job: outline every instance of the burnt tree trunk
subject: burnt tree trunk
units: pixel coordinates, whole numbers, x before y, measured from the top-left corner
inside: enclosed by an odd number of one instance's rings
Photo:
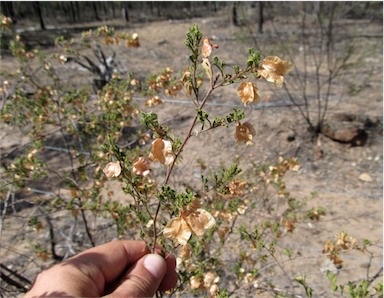
[[[130,4],[126,2],[125,1],[123,5],[125,6],[123,8],[125,21],[127,22],[131,21],[130,20],[129,14]]]
[[[72,19],[73,22],[76,22],[77,20],[76,11],[74,6],[74,2],[73,1],[69,1],[69,5]]]
[[[13,21],[15,17],[15,15],[13,6],[13,2],[11,1],[2,1],[0,4],[1,11],[5,16],[10,17]]]
[[[81,12],[80,8],[79,3],[78,1],[74,1],[75,10],[76,18],[79,22],[81,20],[80,13]]]
[[[215,13],[216,13],[218,9],[217,6],[218,5],[216,1],[210,1],[208,2],[209,4],[209,10]]]
[[[115,6],[114,2],[111,2],[112,7],[112,11],[113,19],[116,19],[116,15]]]
[[[40,2],[36,2],[38,1],[34,2],[33,1],[33,5],[35,12],[37,15],[39,19],[41,30],[45,30],[46,29],[42,14],[41,5],[40,7]]]
[[[95,19],[98,21],[102,21],[101,20],[98,14],[98,10],[97,7],[96,2],[92,2],[92,4],[94,12]]]
[[[263,33],[264,14],[264,3],[260,1],[259,4],[259,10],[258,27],[258,31],[259,33]]]
[[[237,8],[237,4],[236,2],[232,2],[229,7],[229,21],[231,26],[238,26],[238,19]]]

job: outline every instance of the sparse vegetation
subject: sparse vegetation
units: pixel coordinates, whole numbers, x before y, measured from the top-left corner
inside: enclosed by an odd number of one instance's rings
[[[27,291],[33,277],[21,274],[31,261],[38,270],[87,248],[117,238],[144,239],[152,251],[157,244],[177,255],[179,279],[178,288],[158,296],[187,295],[219,297],[262,295],[278,297],[312,297],[332,295],[336,297],[382,297],[382,266],[374,262],[382,257],[382,239],[363,240],[365,236],[343,231],[343,226],[323,239],[315,239],[316,247],[304,247],[306,243],[321,234],[322,222],[329,213],[328,206],[321,206],[317,201],[323,190],[314,191],[310,198],[294,195],[287,185],[288,178],[302,170],[300,159],[294,154],[276,154],[266,160],[252,155],[261,141],[258,130],[266,125],[264,117],[252,117],[253,107],[264,103],[270,86],[279,93],[293,79],[309,87],[305,80],[310,81],[309,60],[303,63],[308,72],[301,74],[289,60],[296,55],[279,56],[249,49],[240,56],[221,58],[229,48],[223,48],[220,41],[210,37],[196,24],[189,27],[184,44],[185,65],[175,70],[166,64],[154,73],[137,74],[134,63],[128,58],[127,72],[108,62],[108,55],[120,60],[119,53],[129,51],[132,59],[145,36],[132,32],[128,33],[105,26],[85,32],[75,38],[57,37],[54,50],[31,48],[12,28],[12,20],[2,16],[2,35],[11,36],[9,45],[14,68],[1,70],[1,126],[21,132],[26,140],[12,147],[1,146],[1,247],[5,257],[1,257],[2,289],[6,297]],[[327,101],[320,101],[319,117],[313,120],[307,100],[301,114],[315,132],[321,126],[329,110],[330,90],[337,61],[333,64],[330,50],[319,53],[328,58]],[[190,117],[179,125],[165,122],[161,112],[164,95],[169,101],[187,98]],[[351,279],[340,281],[337,275],[356,253],[368,259],[368,265]],[[229,111],[209,108],[216,100],[216,93],[221,98],[228,94],[236,96],[236,105]],[[320,258],[325,265],[315,264],[322,277],[310,278],[300,265],[303,260]],[[191,158],[193,141],[208,153],[210,148],[228,162],[217,165],[209,154]],[[86,80],[69,83],[70,65],[83,68]],[[304,51],[304,59],[313,59],[316,75],[320,78],[322,61]],[[316,52],[313,40],[308,38],[303,45]],[[215,145],[230,140],[235,150]],[[316,278],[326,285],[326,294],[320,292]],[[298,232],[303,234],[302,245],[294,246]],[[11,247],[4,240],[17,243],[19,247]],[[241,13],[237,12],[237,25],[241,25]],[[327,28],[335,21],[331,13]],[[336,41],[327,30],[326,39]],[[316,253],[307,257],[306,252],[314,249]],[[309,90],[300,88],[307,99]],[[208,147],[203,141],[206,135],[209,139]],[[317,14],[318,20],[323,25],[321,14]],[[321,82],[314,90],[322,90]],[[241,12],[240,4],[234,6]],[[142,103],[135,98],[145,99]]]

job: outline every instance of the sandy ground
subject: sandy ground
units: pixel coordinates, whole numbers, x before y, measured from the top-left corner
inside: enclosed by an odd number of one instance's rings
[[[354,147],[335,142],[322,135],[316,144],[311,142],[304,122],[296,108],[271,107],[262,109],[247,109],[247,120],[255,125],[257,133],[253,147],[237,146],[234,137],[234,127],[203,133],[189,142],[184,151],[183,159],[179,164],[170,183],[183,184],[183,178],[188,177],[188,184],[198,184],[201,171],[198,160],[203,160],[211,169],[230,165],[236,156],[245,171],[251,162],[258,164],[276,161],[278,157],[297,157],[301,166],[299,171],[288,176],[286,181],[287,187],[293,196],[302,200],[309,206],[323,206],[327,214],[317,222],[309,221],[301,222],[291,236],[282,238],[281,246],[291,247],[296,254],[291,260],[278,255],[287,272],[280,272],[277,265],[271,265],[276,271],[268,278],[282,289],[287,287],[292,291],[286,278],[304,274],[309,284],[315,291],[315,297],[330,297],[329,281],[324,277],[324,269],[334,269],[322,252],[326,239],[335,240],[338,233],[344,231],[360,242],[367,238],[373,243],[368,252],[346,252],[344,267],[336,272],[340,284],[371,277],[382,268],[383,258],[383,154],[382,127],[371,131],[366,145]],[[127,29],[139,33],[141,45],[140,49],[120,49],[118,55],[129,70],[139,74],[161,70],[168,66],[174,69],[182,69],[187,60],[187,53],[183,46],[185,34],[190,25],[196,21],[205,36],[213,37],[220,47],[216,54],[230,64],[242,63],[245,59],[248,47],[252,46],[251,40],[241,38],[245,33],[243,29],[223,26],[223,19],[212,18],[186,21],[165,21],[136,26]],[[349,96],[344,85],[337,85],[330,102],[330,114],[344,112],[380,119],[382,124],[382,45],[378,45],[375,55],[366,59],[366,68],[371,72],[358,75],[352,72],[344,81],[354,81],[362,88],[358,94]],[[24,240],[31,238],[30,231],[17,217],[25,218],[39,210],[28,208],[11,217],[6,217],[3,227],[0,261],[11,265],[30,279],[42,268],[49,265],[50,261],[45,262],[28,256],[31,250]],[[163,104],[150,109],[138,101],[138,105],[145,111],[153,111],[159,114],[159,122],[166,123],[181,136],[185,134],[193,118],[194,108],[186,103],[188,99],[182,95],[175,102],[170,98]],[[215,92],[206,110],[213,115],[222,115],[230,112],[236,106],[241,106],[236,95],[236,86]],[[15,134],[13,129],[1,123],[0,135],[2,152],[6,152],[10,146],[26,142],[26,136]],[[287,103],[284,94],[263,85],[262,90],[271,103]],[[56,223],[62,220],[62,230],[67,232],[71,225],[65,222],[65,215],[58,212],[55,216]],[[234,296],[242,297],[256,293],[252,287],[244,287]],[[373,181],[363,181],[359,178],[362,173],[368,173]],[[2,67],[11,67],[12,60],[4,57]],[[372,25],[371,32],[381,32],[382,28]],[[287,136],[294,134],[294,141],[288,141]],[[246,218],[252,218],[255,214],[246,214]],[[120,195],[117,188],[115,195]],[[47,238],[46,234],[38,237]],[[301,292],[295,288],[296,294]]]

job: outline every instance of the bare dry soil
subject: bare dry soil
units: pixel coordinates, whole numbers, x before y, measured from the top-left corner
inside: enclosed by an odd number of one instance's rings
[[[278,157],[297,157],[300,164],[300,171],[288,176],[286,182],[288,189],[294,197],[302,199],[310,206],[323,206],[327,214],[317,222],[304,222],[299,224],[291,237],[287,237],[285,245],[301,253],[290,260],[280,256],[286,272],[270,276],[270,280],[282,289],[290,286],[286,276],[306,275],[308,283],[315,291],[315,297],[330,297],[330,286],[324,275],[326,269],[335,270],[339,282],[358,281],[382,270],[383,258],[383,142],[382,136],[383,80],[382,41],[361,38],[360,43],[375,53],[363,59],[362,70],[352,70],[336,85],[330,100],[329,117],[339,113],[348,113],[371,121],[374,125],[366,130],[368,138],[364,146],[358,146],[337,142],[321,135],[316,142],[312,140],[304,120],[296,108],[291,106],[284,93],[271,87],[260,86],[263,96],[267,101],[256,107],[246,108],[247,116],[246,120],[254,124],[257,132],[253,146],[238,146],[235,141],[233,128],[225,128],[202,134],[192,139],[185,148],[183,160],[179,163],[171,183],[182,184],[187,180],[189,184],[199,183],[202,159],[210,170],[222,166],[229,166],[236,157],[245,170],[251,163],[260,164],[277,161]],[[245,63],[248,48],[254,46],[252,39],[247,38],[247,29],[227,26],[225,17],[175,21],[165,21],[130,26],[126,31],[139,33],[141,46],[137,49],[118,49],[117,56],[123,66],[138,75],[158,72],[167,67],[182,71],[188,63],[188,54],[183,44],[187,30],[193,23],[197,23],[204,34],[220,46],[214,53],[230,65]],[[22,229],[16,218],[30,215],[36,210],[26,209],[13,216],[5,218],[1,243],[1,262],[11,266],[32,280],[39,270],[51,263],[25,257],[32,250],[23,243],[30,237],[26,234],[15,234]],[[160,123],[165,123],[177,131],[180,137],[187,132],[195,110],[186,97],[182,95],[176,98],[167,98],[164,104],[151,108],[145,107],[141,101],[136,101],[141,109],[158,113]],[[367,238],[373,242],[369,253],[348,252],[342,269],[336,271],[322,253],[326,239],[334,240],[340,231],[345,231],[360,242]],[[235,106],[242,107],[236,95],[236,86],[215,92],[206,110],[216,116],[230,113]],[[25,142],[25,136],[17,134],[10,126],[0,123],[1,152],[6,152],[10,146]],[[360,34],[364,26],[365,33],[382,33],[382,24],[361,24],[352,28],[354,34]],[[265,36],[256,36],[260,42],[266,41],[273,27],[268,21],[265,26]],[[13,59],[4,55],[1,67],[9,70],[12,66]],[[234,296],[242,297],[252,293],[252,288],[244,289]],[[273,46],[268,43],[267,50],[273,55]],[[58,214],[56,219],[61,219],[65,228],[65,219]],[[257,214],[246,214],[250,218],[257,218]],[[292,78],[288,74],[287,83]],[[49,235],[39,235],[45,239]]]

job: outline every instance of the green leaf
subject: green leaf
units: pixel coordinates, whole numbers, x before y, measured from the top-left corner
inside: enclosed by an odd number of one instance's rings
[[[331,284],[331,288],[333,293],[335,293],[336,292],[338,288],[337,283],[336,275],[332,272],[328,270],[327,269],[326,276],[330,282]]]
[[[226,121],[229,123],[236,122],[234,121],[239,121],[245,118],[245,112],[237,108],[234,108],[234,111],[226,116]]]
[[[311,298],[313,294],[313,289],[309,287],[306,281],[305,277],[304,277],[299,276],[295,278],[295,282],[296,281],[303,286],[304,290],[305,288],[306,296],[309,298]]]
[[[209,117],[208,113],[205,112],[200,109],[196,109],[197,114],[198,118],[198,119],[202,124],[202,128],[204,128],[205,122],[206,120],[207,122]]]
[[[258,68],[260,63],[261,58],[260,56],[260,52],[254,52],[256,51],[252,48],[250,48],[249,51],[249,56],[247,62],[247,67],[256,68]]]
[[[153,130],[160,127],[159,123],[158,122],[158,116],[156,113],[148,112],[150,113],[141,112],[141,119],[140,121],[142,125],[148,129]]]
[[[221,117],[216,117],[213,122],[212,127],[216,127],[220,126],[225,125],[225,120]]]

